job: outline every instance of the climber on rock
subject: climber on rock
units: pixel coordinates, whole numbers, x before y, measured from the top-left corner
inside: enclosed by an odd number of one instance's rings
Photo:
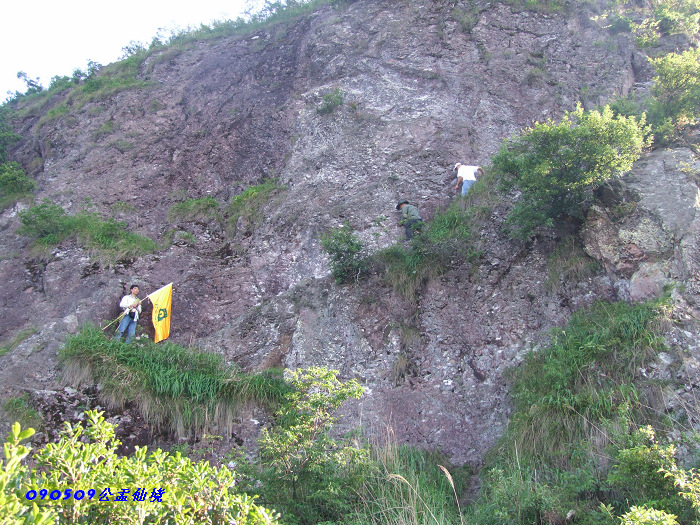
[[[411,240],[415,231],[420,231],[423,221],[417,208],[409,203],[407,200],[399,200],[395,210],[401,211],[402,216],[400,224],[404,226],[407,240]]]
[[[459,192],[461,186],[461,196],[465,197],[470,188],[483,173],[483,170],[481,166],[477,166],[465,165],[458,162],[453,169],[453,171],[457,171],[457,183],[454,189]]]

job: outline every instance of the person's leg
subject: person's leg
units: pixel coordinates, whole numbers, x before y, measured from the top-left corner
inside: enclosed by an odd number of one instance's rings
[[[126,343],[130,343],[133,338],[135,334],[137,322],[132,319],[129,316],[130,322],[127,329],[127,336],[125,341]]]
[[[417,219],[412,219],[407,222],[405,229],[406,237],[407,240],[411,240],[413,236],[416,223],[418,222]]]
[[[124,315],[120,323],[114,338],[116,340],[121,340],[121,338],[124,332],[127,328],[131,319],[128,315]]]
[[[462,197],[464,197],[467,193],[470,188],[474,183],[476,181],[472,180],[464,180],[462,186]]]

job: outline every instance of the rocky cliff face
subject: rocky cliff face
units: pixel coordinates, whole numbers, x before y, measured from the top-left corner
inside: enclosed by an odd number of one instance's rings
[[[417,204],[425,219],[453,199],[451,169],[456,161],[486,165],[502,140],[537,120],[556,119],[580,102],[591,108],[618,96],[646,90],[654,74],[627,34],[612,35],[591,22],[589,13],[560,17],[516,11],[496,3],[474,10],[467,2],[385,1],[360,0],[240,35],[169,49],[150,56],[138,72],[148,88],[125,91],[71,111],[70,100],[53,100],[50,105],[69,104],[65,117],[41,120],[50,107],[31,113],[19,123],[22,140],[12,154],[38,182],[37,199],[49,198],[73,214],[88,202],[100,214],[127,221],[131,228],[158,241],[174,228],[194,235],[197,243],[176,243],[152,255],[108,265],[68,242],[45,258],[28,252],[29,239],[16,235],[20,205],[0,216],[0,275],[5,286],[0,311],[0,338],[32,325],[37,332],[0,360],[0,398],[24,389],[54,389],[58,380],[55,354],[63,339],[81,323],[113,319],[124,286],[136,281],[147,292],[174,281],[173,340],[219,352],[246,369],[327,365],[363,382],[367,395],[346,409],[345,424],[379,432],[390,424],[399,440],[444,451],[457,463],[478,462],[504,429],[510,408],[504,371],[545,340],[548,328],[565,323],[571,312],[597,299],[640,299],[656,295],[665,283],[682,282],[686,286],[675,294],[682,312],[673,344],[695,363],[697,353],[699,278],[698,158],[691,150],[656,151],[643,158],[620,184],[608,188],[583,227],[586,254],[573,248],[560,258],[600,262],[600,268],[576,274],[551,269],[563,231],[542,235],[526,245],[509,239],[500,231],[511,201],[492,198],[477,236],[482,255],[475,265],[456,260],[450,271],[425,285],[414,302],[401,298],[374,273],[355,285],[339,287],[332,281],[318,235],[347,221],[372,253],[401,239],[394,207],[399,197]],[[246,188],[272,176],[284,187],[265,205],[260,223],[239,224],[235,234],[215,219],[185,221],[168,218],[169,207],[184,199],[211,196],[223,205]],[[338,90],[344,102],[331,113],[319,112],[325,96]],[[680,367],[695,385],[698,365]]]

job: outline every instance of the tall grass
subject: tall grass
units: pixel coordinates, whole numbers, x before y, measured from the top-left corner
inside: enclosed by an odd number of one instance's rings
[[[547,263],[548,276],[544,284],[546,289],[553,291],[559,289],[565,282],[578,283],[594,275],[600,269],[600,265],[597,261],[586,254],[581,243],[576,236],[572,235],[563,240],[552,253],[548,258]]]
[[[188,221],[195,221],[208,222],[218,218],[218,214],[219,204],[214,197],[208,196],[202,198],[190,199],[175,204],[168,210],[168,218],[171,220],[182,219]]]
[[[646,378],[643,371],[666,346],[663,336],[670,310],[667,298],[638,304],[597,302],[574,315],[566,327],[552,331],[550,346],[528,355],[522,364],[511,373],[512,391],[515,407],[505,434],[487,456],[487,465],[482,472],[483,487],[479,499],[468,511],[469,522],[485,524],[565,523],[576,515],[575,523],[618,523],[607,505],[620,503],[611,490],[607,474],[617,450],[623,448],[634,428],[651,423],[666,426],[670,423],[654,398],[662,385],[657,381]]]
[[[406,525],[426,525],[459,524],[461,520],[458,495],[462,494],[470,477],[464,468],[451,468],[454,475],[443,465],[449,464],[439,453],[423,451],[407,445],[398,445],[392,435],[384,444],[372,448],[372,458],[377,466],[376,475],[368,478],[363,491],[362,504],[353,523],[359,524]]]
[[[16,348],[23,342],[30,337],[38,332],[37,328],[32,327],[26,329],[20,330],[16,332],[12,339],[0,345],[0,357],[12,351]]]
[[[26,393],[16,397],[10,398],[5,400],[2,405],[2,409],[9,420],[19,422],[23,428],[31,427],[37,430],[41,429],[43,425],[43,419],[40,413],[34,408],[31,395]]]
[[[529,354],[522,365],[514,373],[513,396],[517,410],[511,421],[511,435],[516,435],[520,450],[552,460],[558,458],[566,464],[570,455],[572,442],[583,439],[590,439],[599,434],[603,422],[617,417],[622,406],[641,416],[645,406],[652,403],[645,399],[645,388],[640,373],[666,346],[660,331],[660,324],[668,309],[666,302],[659,300],[640,304],[598,302],[573,316],[566,328],[553,331],[551,345],[539,352]]]
[[[211,424],[230,431],[233,420],[242,404],[250,402],[269,404],[279,402],[289,389],[280,372],[268,371],[256,374],[244,374],[225,364],[221,355],[189,349],[167,341],[156,344],[149,341],[127,344],[106,338],[99,328],[88,325],[69,339],[59,352],[59,357],[63,365],[65,380],[78,386],[90,381],[102,385],[101,395],[111,407],[120,407],[132,400],[147,420],[180,436],[205,431]]]

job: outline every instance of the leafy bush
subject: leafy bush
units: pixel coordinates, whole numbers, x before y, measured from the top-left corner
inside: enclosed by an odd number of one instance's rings
[[[45,199],[41,204],[20,212],[20,216],[21,226],[18,233],[32,237],[36,239],[37,243],[44,245],[56,245],[66,238],[70,236],[69,221],[69,217],[61,206],[54,204]]]
[[[662,511],[647,508],[646,506],[640,507],[633,506],[631,509],[620,518],[620,525],[678,525],[678,521],[676,520],[676,516]]]
[[[615,453],[615,462],[608,475],[607,481],[613,488],[617,506],[624,508],[637,505],[665,511],[683,517],[683,523],[692,520],[694,513],[689,503],[678,497],[672,476],[665,476],[663,472],[670,472],[676,469],[675,445],[662,446],[656,442],[655,432],[651,426],[645,426],[629,437],[626,446]]]
[[[338,284],[348,283],[358,279],[360,275],[366,266],[366,262],[360,254],[364,246],[347,224],[341,227],[331,229],[321,236],[321,246],[330,257],[330,264],[333,276]]]
[[[0,163],[5,163],[7,160],[8,147],[14,142],[21,139],[21,136],[13,132],[10,125],[11,115],[12,117],[12,111],[8,105],[0,105]]]
[[[646,3],[644,11],[647,16],[640,22],[630,24],[640,47],[647,47],[657,45],[661,36],[676,34],[684,34],[692,38],[700,29],[700,0],[651,0]]]
[[[335,108],[340,106],[343,102],[343,97],[342,93],[339,88],[337,88],[329,93],[323,94],[323,101],[319,107],[317,108],[317,112],[321,114],[328,114],[333,112]]]
[[[501,175],[504,188],[517,187],[521,192],[520,199],[509,215],[507,223],[512,229],[511,234],[522,239],[529,237],[537,226],[551,225],[557,217],[581,217],[591,190],[594,186],[626,172],[648,144],[646,136],[648,130],[643,118],[615,116],[607,105],[602,111],[585,111],[579,106],[576,111],[567,113],[560,123],[553,122],[537,123],[516,138],[505,141],[492,160],[494,170]]]
[[[66,423],[59,442],[48,444],[35,455],[37,468],[30,471],[22,462],[30,451],[19,442],[33,434],[33,429],[21,433],[19,424],[15,424],[5,448],[7,468],[0,470],[0,521],[11,524],[32,523],[52,524],[105,523],[134,523],[229,524],[277,524],[275,513],[256,505],[248,495],[235,493],[235,474],[225,467],[215,468],[205,462],[195,463],[179,454],[171,455],[158,450],[149,454],[146,448],[139,448],[131,457],[119,457],[115,451],[120,442],[115,438],[115,425],[107,423],[99,412],[87,411],[87,428],[79,424],[74,427]],[[34,496],[30,503],[26,495]]]
[[[657,73],[652,91],[654,98],[650,111],[650,119],[654,127],[654,131],[657,141],[663,144],[672,141],[687,125],[694,125],[700,117],[700,49],[692,49],[680,54],[673,53],[651,60],[656,69]]]
[[[354,509],[360,489],[370,466],[368,449],[357,445],[350,440],[330,438],[329,432],[338,418],[333,414],[348,399],[361,397],[363,390],[356,380],[340,382],[335,371],[319,367],[293,371],[290,381],[293,388],[275,415],[275,426],[264,430],[259,440],[261,468],[260,478],[262,482],[261,495],[263,501],[272,502],[284,513],[286,522],[293,523],[314,524],[326,521],[339,521]]]
[[[50,509],[40,509],[35,502],[29,503],[21,491],[30,475],[29,470],[23,462],[30,453],[31,449],[19,443],[35,434],[35,430],[30,428],[21,432],[20,424],[16,423],[12,427],[11,432],[4,446],[5,463],[0,460],[0,523],[8,525],[21,525],[25,524],[44,525],[54,525],[56,521],[56,513]]]
[[[27,196],[31,195],[36,186],[34,180],[28,177],[17,162],[5,162],[0,165],[0,211],[10,205]]]
[[[116,259],[137,256],[155,251],[157,247],[156,243],[148,238],[129,231],[126,224],[112,219],[103,220],[95,213],[82,212],[75,215],[68,215],[62,207],[45,199],[41,204],[19,212],[21,225],[17,233],[33,237],[37,246],[48,247],[55,246],[70,238],[76,238],[81,245],[108,259]]]

